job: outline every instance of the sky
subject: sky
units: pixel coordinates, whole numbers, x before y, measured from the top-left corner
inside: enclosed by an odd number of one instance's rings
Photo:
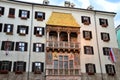
[[[69,2],[74,3],[76,8],[81,8],[85,9],[89,6],[92,5],[94,8],[94,10],[98,10],[103,11],[113,12],[117,13],[114,19],[114,22],[115,26],[113,27],[118,27],[116,26],[120,25],[120,0],[49,0],[50,3],[48,4],[53,5],[64,6],[64,1],[71,1]],[[21,1],[29,2],[38,3],[43,3],[43,0],[18,0]]]

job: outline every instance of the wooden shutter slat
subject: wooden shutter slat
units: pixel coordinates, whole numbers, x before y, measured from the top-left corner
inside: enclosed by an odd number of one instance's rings
[[[19,17],[21,17],[22,10],[19,10]]]
[[[43,11],[43,18],[45,21],[45,13]]]
[[[11,71],[12,61],[9,61],[9,71]]]
[[[4,15],[4,7],[2,7],[2,15]]]
[[[16,42],[16,46],[15,50],[18,51],[19,49],[19,42]]]
[[[26,34],[28,34],[29,27],[27,25],[26,28]]]
[[[25,44],[25,51],[27,51],[27,48],[28,44],[26,42]]]
[[[35,53],[36,49],[36,43],[33,43],[33,50]]]
[[[44,31],[45,32],[43,27],[42,30],[42,35],[44,35]]]
[[[30,16],[30,11],[27,11],[27,18],[31,17]]]
[[[44,52],[44,44],[42,44],[42,52]]]
[[[44,72],[44,63],[41,63],[41,71]]]

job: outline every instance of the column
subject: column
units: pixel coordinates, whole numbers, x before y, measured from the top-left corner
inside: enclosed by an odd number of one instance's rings
[[[60,39],[60,31],[58,31],[57,34],[57,40],[59,43]]]
[[[70,32],[67,32],[68,36],[68,42],[70,42]]]
[[[49,31],[47,31],[47,42],[49,39]]]

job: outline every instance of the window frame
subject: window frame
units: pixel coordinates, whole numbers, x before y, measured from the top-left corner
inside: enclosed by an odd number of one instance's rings
[[[110,37],[109,33],[101,32],[101,40],[102,40],[106,42],[110,41]]]
[[[109,75],[114,76],[116,74],[115,67],[114,65],[110,64],[106,64],[105,67],[106,69],[106,73]],[[111,71],[111,69],[112,69],[112,70]]]
[[[45,20],[45,12],[35,11],[35,18],[37,21],[41,21]],[[39,14],[42,14],[40,17]]]
[[[26,71],[26,62],[22,61],[16,61],[15,63],[14,61],[13,72],[15,72],[15,74],[24,74],[22,73]],[[23,70],[18,70],[21,69]],[[22,69],[21,67],[22,65]],[[21,65],[21,63],[22,63],[22,64]]]
[[[29,18],[30,16],[30,11],[26,10],[21,10],[20,8],[19,12],[19,16],[21,19],[25,19],[25,20]],[[24,16],[23,17],[23,15],[24,15]]]
[[[92,38],[92,32],[90,31],[83,31],[83,38],[87,40],[93,39]]]
[[[45,48],[44,47],[44,43],[33,43],[33,52],[42,52],[46,51],[44,50]],[[42,47],[39,46],[40,44],[41,46]],[[37,50],[38,48],[38,51]]]
[[[11,71],[12,61],[0,61],[0,74],[8,74],[9,71]],[[6,67],[7,68],[3,70],[2,67],[5,68]],[[7,64],[2,64],[5,63]],[[6,65],[7,66],[5,66],[5,65]]]
[[[104,55],[109,56],[110,54],[110,48],[108,47],[103,47],[103,53]]]
[[[22,36],[25,36],[27,33],[28,35],[29,27],[25,25],[18,25],[17,28],[17,33]],[[24,34],[23,32],[24,29]],[[21,33],[21,31],[22,31],[22,32]]]
[[[84,46],[84,54],[93,55],[94,55],[94,53],[93,46]]]
[[[108,19],[100,18],[99,17],[99,22],[102,27],[107,27],[108,25]]]
[[[40,73],[44,72],[44,63],[42,62],[32,62],[32,72],[34,72],[34,74],[42,74]],[[38,66],[34,65],[37,63],[41,65]],[[40,69],[38,70],[35,69],[37,68],[40,67]]]
[[[14,42],[12,41],[2,41],[1,50],[10,51],[14,51]]]
[[[8,17],[11,18],[15,18],[15,8],[9,8],[9,10]]]
[[[45,31],[44,32],[44,27],[34,27],[34,35],[36,35],[38,37],[42,37],[43,36]],[[39,30],[38,31],[38,29],[39,29]],[[40,29],[41,29],[41,30],[40,31]]]
[[[4,24],[4,32],[8,35],[13,35],[13,31],[14,25],[12,24]]]
[[[18,51],[24,52],[27,51],[28,43],[26,42],[16,42],[16,46],[15,50]],[[21,44],[21,45],[20,46],[20,44]]]
[[[81,16],[81,20],[84,25],[88,25],[92,23],[91,22],[90,17],[86,16]]]
[[[4,23],[0,23],[0,32],[2,32],[3,24]]]
[[[95,64],[91,63],[86,63],[88,64],[85,64],[86,69],[86,73],[88,73],[88,75],[94,75],[96,73],[96,69]]]

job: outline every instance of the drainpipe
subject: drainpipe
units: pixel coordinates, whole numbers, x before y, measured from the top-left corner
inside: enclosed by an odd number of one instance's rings
[[[28,69],[27,80],[29,80],[30,72],[30,64],[31,56],[31,52],[32,48],[31,50],[32,42],[32,33],[33,21],[33,5],[32,3],[32,7],[31,20],[30,33],[30,39],[29,48],[29,52],[28,65]]]
[[[105,80],[103,78],[103,73],[101,60],[100,53],[98,40],[98,36],[96,35],[98,35],[97,30],[96,17],[96,12],[95,10],[94,16],[95,26],[96,38],[97,46],[98,50],[98,54],[100,66],[101,74],[101,80]]]

